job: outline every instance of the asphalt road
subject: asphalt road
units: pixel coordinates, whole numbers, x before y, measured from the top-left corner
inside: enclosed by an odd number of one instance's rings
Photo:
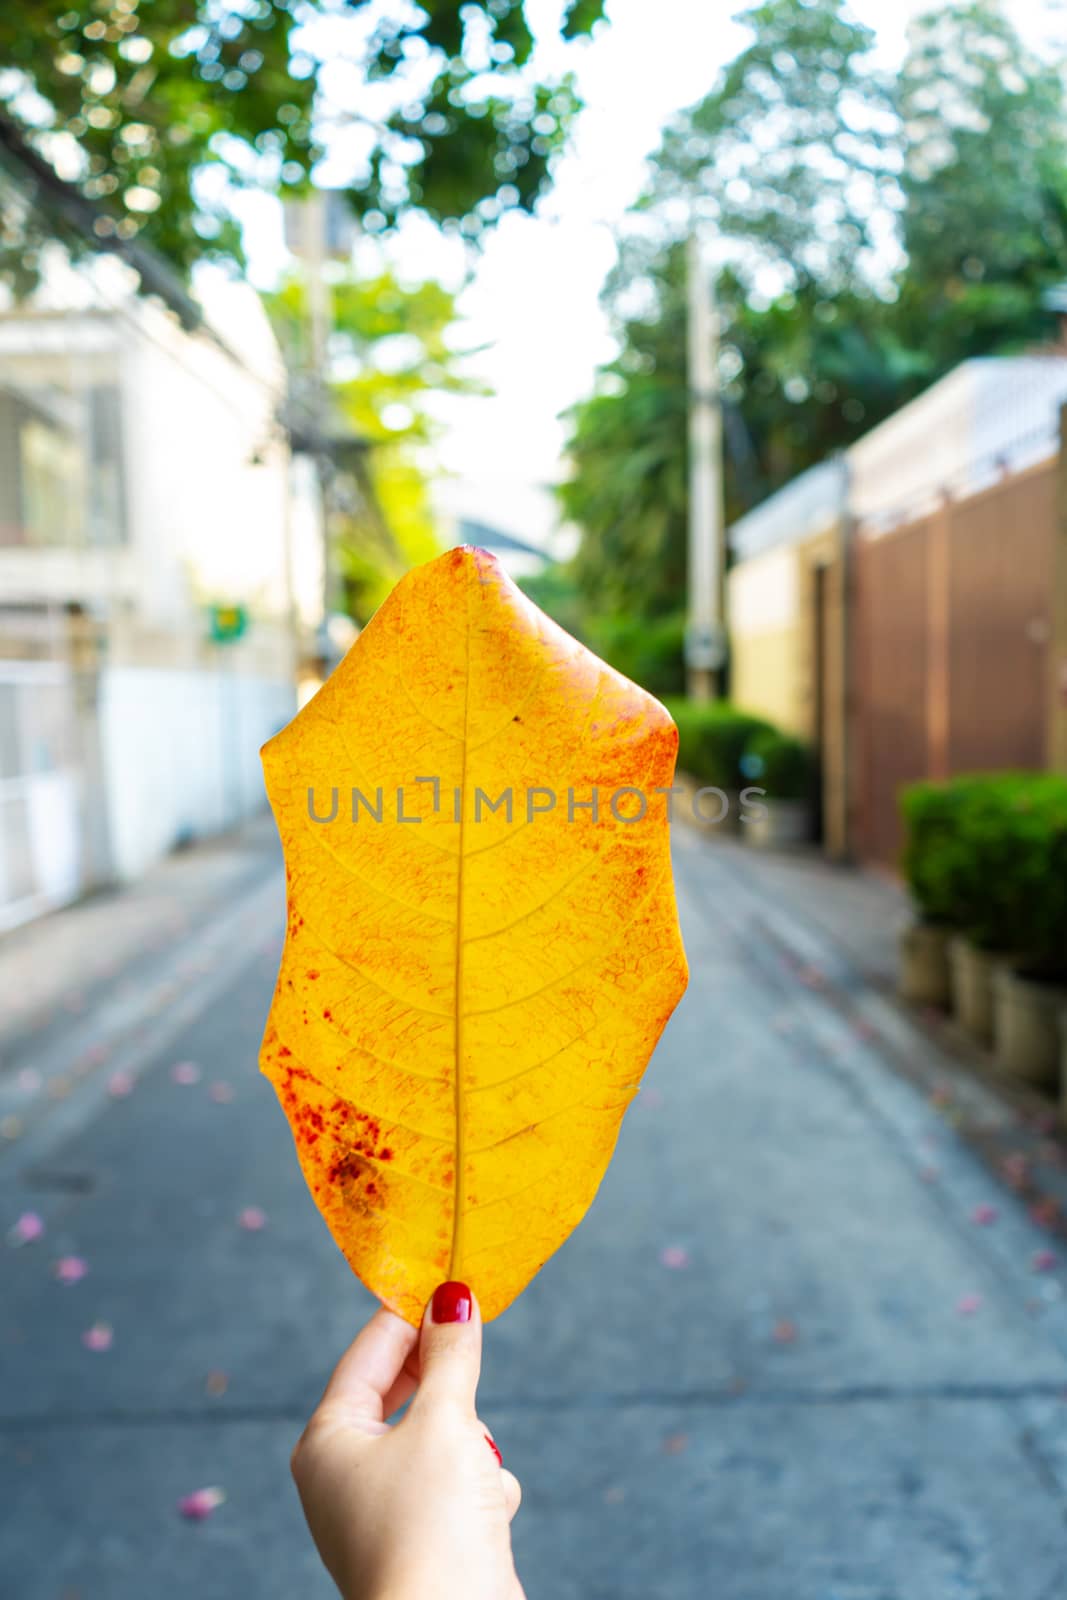
[[[820,994],[817,972],[796,972],[771,935],[777,912],[705,841],[680,833],[677,878],[693,978],[624,1127],[616,1157],[587,1221],[489,1334],[481,1410],[525,1490],[514,1539],[529,1600],[1056,1600],[1067,1591],[1067,1321],[1058,1270],[1034,1270],[1048,1241],[1011,1195],[999,1194],[946,1122]],[[287,1473],[287,1454],[334,1361],[371,1309],[306,1196],[284,1120],[254,1060],[281,943],[282,891],[271,859],[262,889],[201,958],[164,979],[155,1023],[114,1051],[97,1035],[95,1063],[0,1160],[0,1222],[39,1212],[44,1237],[0,1252],[0,1596],[7,1600],[325,1600],[333,1592],[310,1549]],[[205,1485],[222,1487],[227,1499],[205,1522],[184,1521],[176,1502]],[[57,1282],[54,1263],[74,1255],[89,1267],[80,1282]],[[99,1323],[112,1328],[110,1349],[86,1349],[82,1335]],[[42,1077],[55,1072],[63,1040],[40,1044]],[[130,1093],[106,1092],[115,1070],[130,1073]],[[248,1206],[266,1214],[258,1231],[238,1225]],[[32,1043],[21,1052],[19,1074],[35,1074]]]

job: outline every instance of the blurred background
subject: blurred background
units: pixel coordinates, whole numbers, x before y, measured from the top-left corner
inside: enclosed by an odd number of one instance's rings
[[[17,1376],[1,1419],[27,1510],[11,1540],[12,1599],[320,1593],[284,1484],[284,1443],[363,1308],[299,1186],[285,1127],[252,1072],[281,937],[281,884],[257,750],[318,688],[405,570],[460,542],[485,546],[563,627],[668,703],[679,725],[684,810],[676,875],[695,980],[609,1178],[612,1198],[542,1277],[571,1298],[534,1287],[503,1323],[491,1394],[528,1415],[571,1387],[601,1384],[606,1441],[552,1494],[538,1487],[538,1436],[527,1418],[524,1557],[556,1597],[649,1596],[772,1598],[784,1592],[761,1518],[769,1485],[793,1521],[795,1599],[1050,1597],[1064,1581],[1066,1339],[1055,1247],[1067,1195],[1067,501],[1067,12],[1062,0],[762,0],[196,0],[30,0],[0,16],[0,1198],[9,1214],[3,1335]],[[677,1328],[704,1326],[711,1367],[643,1330],[615,1373],[582,1366],[580,1326],[678,1287]],[[745,1394],[790,1390],[841,1401],[842,1435],[786,1410],[752,1474]],[[173,1508],[216,1464],[246,1509],[220,1509],[195,1550]],[[846,1390],[872,1374],[910,1413],[845,1421]],[[738,1408],[736,1444],[688,1415],[694,1393]],[[663,1418],[636,1429],[642,1373],[670,1368]],[[1015,1486],[1001,1504],[968,1496],[974,1453]],[[94,1266],[92,1315],[56,1294]],[[834,1475],[862,1439],[873,1477]],[[767,797],[751,827],[737,813],[746,784]],[[954,1384],[987,1412],[937,1411]],[[716,824],[693,798],[702,786],[728,799]],[[162,1344],[174,1368],[158,1395],[151,1366]],[[704,1061],[713,1036],[738,1077]],[[1017,1486],[1038,1457],[1043,1493]],[[137,1448],[113,1433],[136,1416]]]

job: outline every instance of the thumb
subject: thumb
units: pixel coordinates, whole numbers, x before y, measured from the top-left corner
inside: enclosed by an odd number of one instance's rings
[[[467,1284],[446,1281],[437,1288],[425,1311],[420,1335],[420,1381],[414,1404],[422,1409],[429,1405],[451,1402],[474,1416],[477,1386],[481,1369],[482,1325],[477,1301]]]

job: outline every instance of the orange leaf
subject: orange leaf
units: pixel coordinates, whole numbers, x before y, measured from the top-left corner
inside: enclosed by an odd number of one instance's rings
[[[440,1280],[458,1278],[473,1285],[487,1319],[504,1310],[584,1216],[611,1156],[624,1110],[687,980],[669,861],[667,790],[672,781],[678,734],[664,708],[569,637],[534,607],[484,551],[454,550],[404,577],[318,695],[262,750],[266,777],[287,860],[288,930],[260,1060],[288,1115],[306,1180],[341,1250],[368,1288],[412,1323]]]

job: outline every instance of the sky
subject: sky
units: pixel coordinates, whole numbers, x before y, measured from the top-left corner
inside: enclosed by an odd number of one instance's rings
[[[643,186],[645,166],[668,119],[709,92],[720,69],[746,42],[749,34],[732,19],[746,7],[742,0],[608,0],[609,24],[589,41],[556,49],[575,73],[585,103],[551,192],[533,217],[507,214],[485,244],[473,280],[458,302],[463,321],[456,340],[469,348],[486,346],[467,368],[494,388],[492,399],[442,397],[438,410],[443,430],[437,454],[442,470],[435,497],[444,517],[468,516],[542,544],[552,540],[557,517],[548,485],[562,474],[565,428],[558,414],[591,391],[597,366],[612,357],[614,347],[597,297],[615,257],[613,232]],[[903,56],[908,20],[930,0],[853,0],[853,13],[877,31],[879,64],[891,66]],[[397,267],[411,275],[450,275],[456,256],[429,225],[414,223],[403,230],[394,247]],[[282,259],[276,203],[264,200],[243,213],[253,277],[264,286],[274,278]],[[1056,9],[1051,0],[1011,0],[1016,21],[1036,43]],[[530,12],[551,2],[534,0]]]

